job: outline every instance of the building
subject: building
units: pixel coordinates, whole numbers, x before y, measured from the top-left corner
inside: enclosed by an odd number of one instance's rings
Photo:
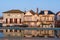
[[[43,26],[41,27],[48,28],[54,28],[55,16],[56,15],[52,12],[48,10],[43,10],[45,11],[41,11],[39,14],[39,20],[41,23],[40,27],[42,24]],[[44,26],[44,24],[45,24],[45,25]],[[49,24],[49,25],[48,26],[48,24]]]
[[[54,27],[55,24],[54,25],[55,22],[55,15],[52,11],[48,10],[44,10],[40,12],[39,15],[40,27],[41,28],[55,28],[55,25]],[[46,30],[41,31],[44,33],[42,33],[43,35],[54,36],[54,31],[52,30],[48,30],[50,31]]]
[[[24,16],[24,23],[29,25],[31,27],[36,27],[37,19],[38,15],[37,17],[36,13],[32,10],[28,11],[27,11]]]
[[[56,28],[60,28],[60,11],[56,13],[55,22],[55,26]],[[57,36],[59,36],[60,38],[60,30],[57,30],[59,31],[55,31],[57,32]]]
[[[13,28],[13,26],[17,27],[17,25],[20,25],[21,28],[21,25],[25,25],[24,24],[29,26],[27,27],[31,27],[44,28],[55,28],[55,24],[54,26],[55,22],[55,15],[52,11],[48,10],[43,10],[39,12],[41,13],[38,13],[38,7],[36,12],[35,12],[32,10],[31,10],[24,12],[20,10],[11,10],[4,12],[3,13],[3,17],[2,15],[3,19],[3,22],[2,23],[3,27],[8,27],[12,26]],[[23,30],[25,31],[21,30],[17,30],[13,29],[14,30],[6,29],[8,30],[4,29],[4,34],[6,35],[17,36],[21,36],[21,32],[24,33],[23,36],[25,33],[26,36],[30,35],[31,37],[31,35],[34,36],[32,35],[36,36],[38,35],[41,36],[46,36],[44,35],[50,36],[54,36],[54,30],[31,30],[33,31],[29,30]],[[11,35],[11,33],[12,33],[12,34]],[[28,35],[27,35],[27,34],[28,34]]]
[[[19,10],[8,10],[10,11],[3,12],[3,26],[8,26],[19,25],[23,24],[24,18],[24,12],[23,12]]]
[[[17,25],[22,25],[24,20],[24,12],[23,12],[19,10],[8,10],[10,11],[3,12],[3,27],[7,27]],[[21,30],[17,30],[13,29],[14,30],[6,29],[8,30],[4,29],[4,34],[7,35],[16,36],[14,35],[20,36],[20,34]]]
[[[56,13],[56,17],[55,20],[56,18],[55,23],[55,27],[60,27],[60,11]]]
[[[2,27],[3,19],[3,17],[0,17],[0,27]]]

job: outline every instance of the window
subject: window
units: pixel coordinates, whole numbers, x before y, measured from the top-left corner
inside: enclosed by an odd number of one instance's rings
[[[56,17],[58,18],[56,19],[60,20],[60,15]]]
[[[45,12],[44,10],[44,14],[47,15],[48,13],[47,9]]]
[[[17,18],[15,18],[14,21],[14,23],[17,23]]]
[[[49,25],[46,25],[46,28],[49,28]]]
[[[10,32],[13,32],[13,30],[10,30]]]
[[[48,22],[49,21],[49,17],[47,17]]]
[[[54,21],[54,18],[52,16],[52,21]]]
[[[10,22],[11,23],[13,23],[13,19],[11,17]]]
[[[49,17],[49,21],[52,21],[52,17]]]
[[[21,24],[21,20],[20,18],[20,22]]]
[[[8,23],[8,19],[6,19],[6,23]]]
[[[20,30],[19,30],[20,32],[22,31]]]
[[[41,22],[41,18],[40,16],[40,20]]]
[[[41,21],[45,21],[46,20],[45,17],[40,18],[43,20]]]
[[[17,30],[14,31],[17,32]]]
[[[46,21],[48,21],[48,17],[46,17]]]
[[[5,31],[8,32],[8,30]]]
[[[44,28],[46,28],[44,24],[43,27]]]

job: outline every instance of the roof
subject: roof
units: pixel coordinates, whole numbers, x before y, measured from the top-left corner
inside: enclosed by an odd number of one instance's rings
[[[34,16],[35,12],[32,10],[30,10],[30,14],[31,12]]]
[[[37,14],[36,12],[35,15],[39,16],[38,12]]]
[[[7,11],[2,13],[25,13],[23,11],[19,10],[11,10]]]
[[[60,12],[60,11],[59,10],[56,14],[57,16]]]
[[[49,15],[50,14],[54,14],[52,11],[48,10],[47,9]],[[42,11],[38,14],[44,14],[44,11],[47,11],[45,10]]]

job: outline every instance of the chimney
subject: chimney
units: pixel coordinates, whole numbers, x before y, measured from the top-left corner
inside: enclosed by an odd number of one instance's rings
[[[25,15],[26,11],[26,9],[24,12]]]
[[[38,11],[39,11],[37,7],[36,12],[38,15]]]
[[[25,12],[26,14],[26,9]]]

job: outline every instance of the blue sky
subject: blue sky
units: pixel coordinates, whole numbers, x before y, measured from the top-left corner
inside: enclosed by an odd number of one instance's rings
[[[31,10],[31,9],[35,11],[36,11],[36,8],[39,8],[39,12],[41,10],[50,10],[56,13],[56,12],[60,11],[60,0],[0,0],[0,16],[2,16],[2,12],[13,9],[19,9],[23,11],[27,10]]]

